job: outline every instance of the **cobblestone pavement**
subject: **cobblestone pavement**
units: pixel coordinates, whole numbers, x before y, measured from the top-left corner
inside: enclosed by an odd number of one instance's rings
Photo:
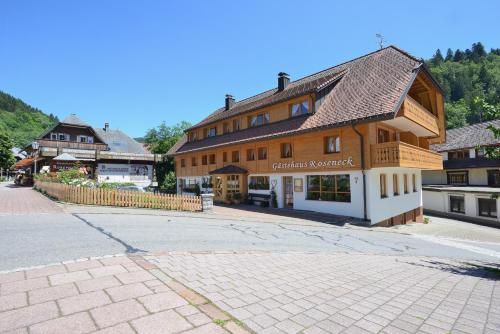
[[[198,292],[235,317],[257,333],[388,333],[454,333],[500,333],[500,278],[498,271],[486,269],[479,264],[468,264],[432,258],[338,253],[254,253],[167,253],[163,255],[145,256],[147,260],[158,266],[169,275]]]
[[[38,214],[51,213],[62,213],[62,209],[54,202],[37,192],[32,190],[31,187],[18,187],[11,183],[0,183],[0,215]]]
[[[104,334],[165,334],[174,333],[207,334],[244,334],[248,332],[226,314],[202,297],[170,278],[140,257],[113,256],[104,258],[70,262],[33,269],[0,273],[0,333],[61,334],[95,333]]]

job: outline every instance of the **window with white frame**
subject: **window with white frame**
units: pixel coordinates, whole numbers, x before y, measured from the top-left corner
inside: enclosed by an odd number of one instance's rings
[[[290,112],[290,116],[293,117],[294,117],[307,114],[309,110],[309,103],[307,100],[299,103],[294,103],[296,104],[291,105]]]

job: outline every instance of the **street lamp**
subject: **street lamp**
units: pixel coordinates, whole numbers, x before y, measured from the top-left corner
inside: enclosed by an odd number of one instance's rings
[[[36,176],[37,170],[37,155],[39,147],[39,143],[35,141],[31,143],[31,146],[35,153],[34,158],[34,173]]]

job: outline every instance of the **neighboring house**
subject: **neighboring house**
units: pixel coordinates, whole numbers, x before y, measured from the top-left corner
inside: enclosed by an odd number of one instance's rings
[[[276,194],[278,207],[317,211],[368,219],[371,224],[389,225],[422,220],[421,169],[442,169],[442,156],[429,150],[429,144],[445,142],[443,93],[426,69],[422,61],[395,47],[391,46],[292,82],[286,73],[279,73],[276,88],[237,102],[230,94],[226,96],[225,105],[186,131],[185,136],[167,153],[175,158],[178,192],[191,192],[195,184],[212,189],[216,201],[223,201],[238,193],[253,199],[267,198],[273,189]]]
[[[428,171],[423,172],[423,197],[424,209],[432,213],[444,214],[458,218],[497,224],[500,220],[498,214],[500,207],[500,200],[496,197],[500,196],[500,159],[490,159],[484,156],[484,147],[491,146],[500,146],[500,140],[494,138],[493,133],[487,128],[489,124],[500,128],[500,120],[496,120],[447,131],[446,143],[433,145],[430,147],[443,155],[444,170]]]
[[[30,168],[34,168],[34,162],[29,160],[35,158],[37,163],[37,171],[43,169],[55,172],[66,169],[73,168],[76,164],[84,168],[89,178],[93,178],[100,182],[131,182],[141,186],[148,186],[152,183],[154,165],[155,161],[159,161],[161,157],[151,154],[140,144],[121,131],[110,129],[107,122],[103,128],[94,128],[85,123],[75,115],[71,114],[40,137],[35,140],[39,147],[36,151],[31,144],[24,149],[28,152],[28,163]]]

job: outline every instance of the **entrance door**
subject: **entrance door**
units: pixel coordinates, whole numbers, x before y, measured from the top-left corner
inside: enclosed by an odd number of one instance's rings
[[[284,191],[284,207],[287,208],[293,208],[293,177],[291,176],[285,176],[283,177]]]

